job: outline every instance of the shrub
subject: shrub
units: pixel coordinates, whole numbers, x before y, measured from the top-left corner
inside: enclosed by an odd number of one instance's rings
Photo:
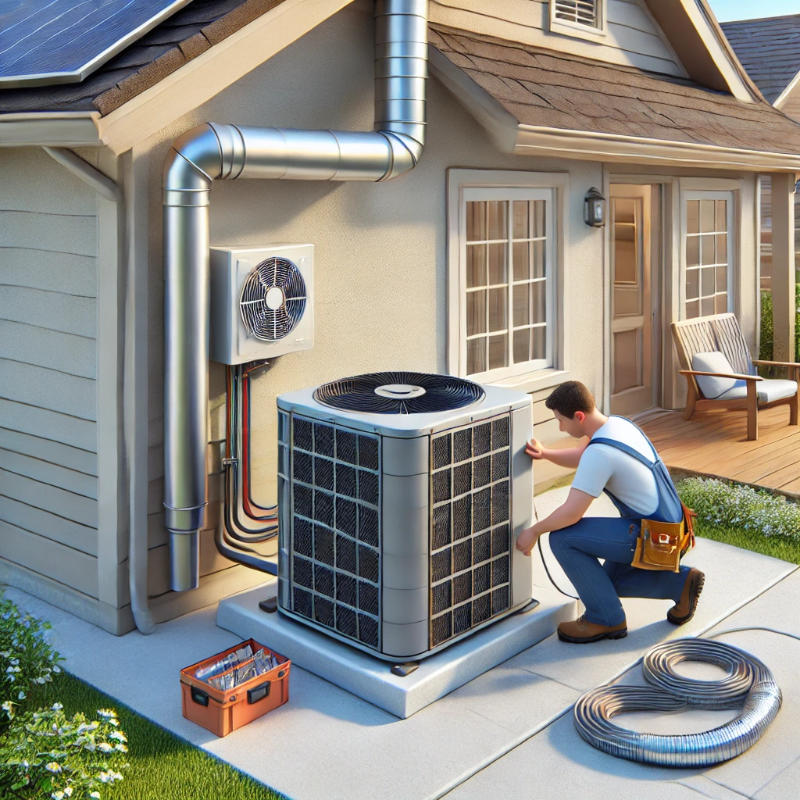
[[[24,701],[33,685],[51,682],[53,674],[60,671],[59,662],[63,660],[46,640],[45,633],[50,627],[50,623],[41,621],[28,614],[22,614],[15,604],[0,593],[0,656],[2,668],[0,675],[0,700],[18,704]],[[5,728],[11,716],[4,702],[0,709],[0,735]]]
[[[49,708],[32,711],[23,708],[32,687],[50,682],[54,673],[60,672],[59,662],[64,660],[45,638],[49,624],[19,610],[15,604],[0,593],[0,796],[27,799],[48,797],[52,800],[97,800],[103,786],[122,779],[121,770],[125,768],[126,736],[120,729],[114,710],[97,710],[97,719],[90,721],[81,712],[68,719],[59,702]]]
[[[762,290],[760,294],[760,333],[759,360],[772,360],[773,354],[774,328],[772,295],[770,291]]]
[[[700,519],[714,525],[722,525],[749,531],[756,531],[766,536],[782,537],[800,543],[800,505],[788,501],[782,497],[746,486],[726,483],[718,479],[686,478],[678,483],[677,490],[683,502],[695,511]]]

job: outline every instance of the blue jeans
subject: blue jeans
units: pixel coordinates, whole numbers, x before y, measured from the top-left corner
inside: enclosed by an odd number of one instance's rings
[[[630,566],[641,520],[616,517],[585,517],[576,524],[549,534],[550,548],[567,576],[577,591],[586,609],[585,619],[590,622],[607,626],[615,626],[625,622],[625,615],[619,597],[631,597],[679,600],[690,567],[680,566],[680,572],[644,570]],[[606,560],[604,564],[599,563],[601,558]]]

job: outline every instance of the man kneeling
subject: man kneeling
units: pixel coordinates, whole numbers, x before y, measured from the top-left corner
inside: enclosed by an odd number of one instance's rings
[[[677,626],[692,619],[704,581],[704,573],[682,565],[679,572],[646,570],[631,566],[642,518],[677,524],[683,519],[683,510],[671,478],[651,442],[635,424],[623,417],[603,415],[596,407],[593,396],[581,382],[569,381],[556,388],[545,402],[558,421],[560,430],[576,438],[589,437],[589,441],[571,449],[548,449],[532,438],[525,451],[533,460],[546,459],[563,466],[577,469],[567,500],[547,517],[521,532],[516,543],[517,549],[529,556],[540,535],[550,531],[549,546],[587,609],[579,619],[558,625],[559,639],[582,644],[606,638],[621,638],[627,635],[627,623],[619,597],[672,599],[676,603],[667,613],[667,619]],[[620,512],[620,517],[584,517],[592,501],[604,490]]]

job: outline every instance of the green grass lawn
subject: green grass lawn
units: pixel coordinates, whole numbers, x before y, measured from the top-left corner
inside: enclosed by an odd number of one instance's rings
[[[800,543],[781,537],[768,537],[758,532],[748,531],[738,528],[714,525],[698,519],[695,525],[695,532],[697,536],[721,542],[800,565]]]
[[[92,719],[96,709],[113,708],[117,711],[121,728],[127,736],[129,768],[123,771],[124,780],[105,789],[102,794],[103,800],[247,800],[280,800],[283,796],[268,789],[250,778],[142,717],[132,710],[71,675],[62,672],[54,681],[33,691],[25,707],[32,709],[61,702],[68,716],[81,711]],[[175,707],[180,707],[180,696],[176,677]]]

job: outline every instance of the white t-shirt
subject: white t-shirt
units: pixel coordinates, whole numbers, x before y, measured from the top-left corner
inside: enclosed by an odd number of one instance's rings
[[[634,511],[645,515],[653,513],[658,505],[658,496],[655,479],[650,469],[639,462],[632,456],[616,448],[603,444],[593,444],[586,448],[580,459],[572,486],[596,498],[607,488],[613,495]],[[592,438],[607,438],[626,444],[643,455],[651,463],[654,459],[652,448],[637,427],[622,417],[609,417],[606,423],[595,432]]]

